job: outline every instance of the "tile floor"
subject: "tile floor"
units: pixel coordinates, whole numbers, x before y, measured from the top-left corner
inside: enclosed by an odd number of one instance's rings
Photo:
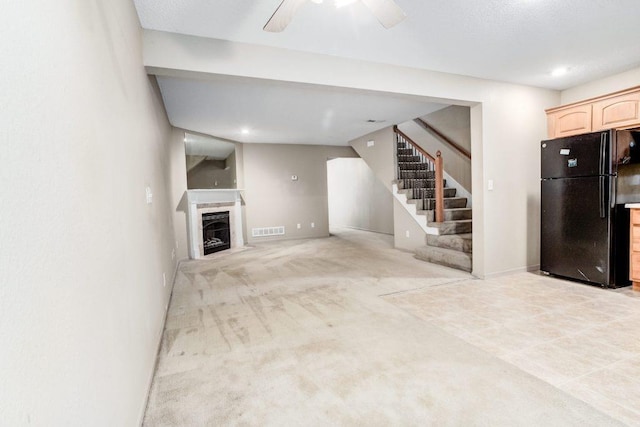
[[[388,296],[385,299],[424,320],[555,386],[630,425],[640,425],[640,406],[637,402],[640,390],[640,300],[638,293],[626,288],[614,291],[530,273],[522,273],[484,281],[470,280]]]
[[[205,261],[191,261],[181,264],[174,288],[144,424],[150,426],[206,425],[559,425],[640,425],[640,406],[635,404],[640,393],[640,299],[637,294],[627,290],[611,291],[528,273],[481,281],[461,272],[415,260],[411,255],[393,249],[391,236],[342,229],[332,238],[268,243]]]

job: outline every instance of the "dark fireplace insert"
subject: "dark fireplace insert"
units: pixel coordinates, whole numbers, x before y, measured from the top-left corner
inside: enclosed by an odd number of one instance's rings
[[[229,215],[229,211],[222,212],[202,213],[203,239],[203,250],[205,255],[228,249],[230,248],[230,238]]]

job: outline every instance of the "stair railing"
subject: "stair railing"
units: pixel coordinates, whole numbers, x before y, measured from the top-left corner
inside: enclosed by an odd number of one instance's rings
[[[437,152],[435,157],[428,153],[395,126],[393,128],[395,136],[396,148],[396,153],[398,153],[399,144],[406,144],[407,147],[412,150],[412,156],[417,156],[425,166],[425,171],[434,171],[435,175],[435,222],[444,222],[444,192],[443,169],[443,159],[440,151]],[[401,172],[399,163],[396,160],[396,178],[401,180]]]

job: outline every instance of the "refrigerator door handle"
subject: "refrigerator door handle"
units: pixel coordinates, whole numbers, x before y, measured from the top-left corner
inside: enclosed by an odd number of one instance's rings
[[[617,177],[615,176],[610,176],[610,190],[609,194],[610,206],[612,209],[616,207],[617,191]]]
[[[607,137],[607,133],[603,132],[601,135],[600,147],[599,168],[599,175],[604,175],[605,173],[606,147]]]
[[[606,208],[608,204],[606,200],[605,199],[606,192],[605,187],[605,177],[600,175],[599,180],[599,198],[600,218],[605,218],[606,216]]]

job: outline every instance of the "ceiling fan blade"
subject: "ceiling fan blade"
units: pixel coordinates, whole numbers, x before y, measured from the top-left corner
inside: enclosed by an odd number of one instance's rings
[[[361,0],[371,11],[383,26],[388,29],[394,26],[403,20],[406,16],[403,10],[392,0]]]
[[[283,0],[272,16],[264,27],[264,31],[273,32],[282,32],[291,21],[298,8],[308,0]]]

